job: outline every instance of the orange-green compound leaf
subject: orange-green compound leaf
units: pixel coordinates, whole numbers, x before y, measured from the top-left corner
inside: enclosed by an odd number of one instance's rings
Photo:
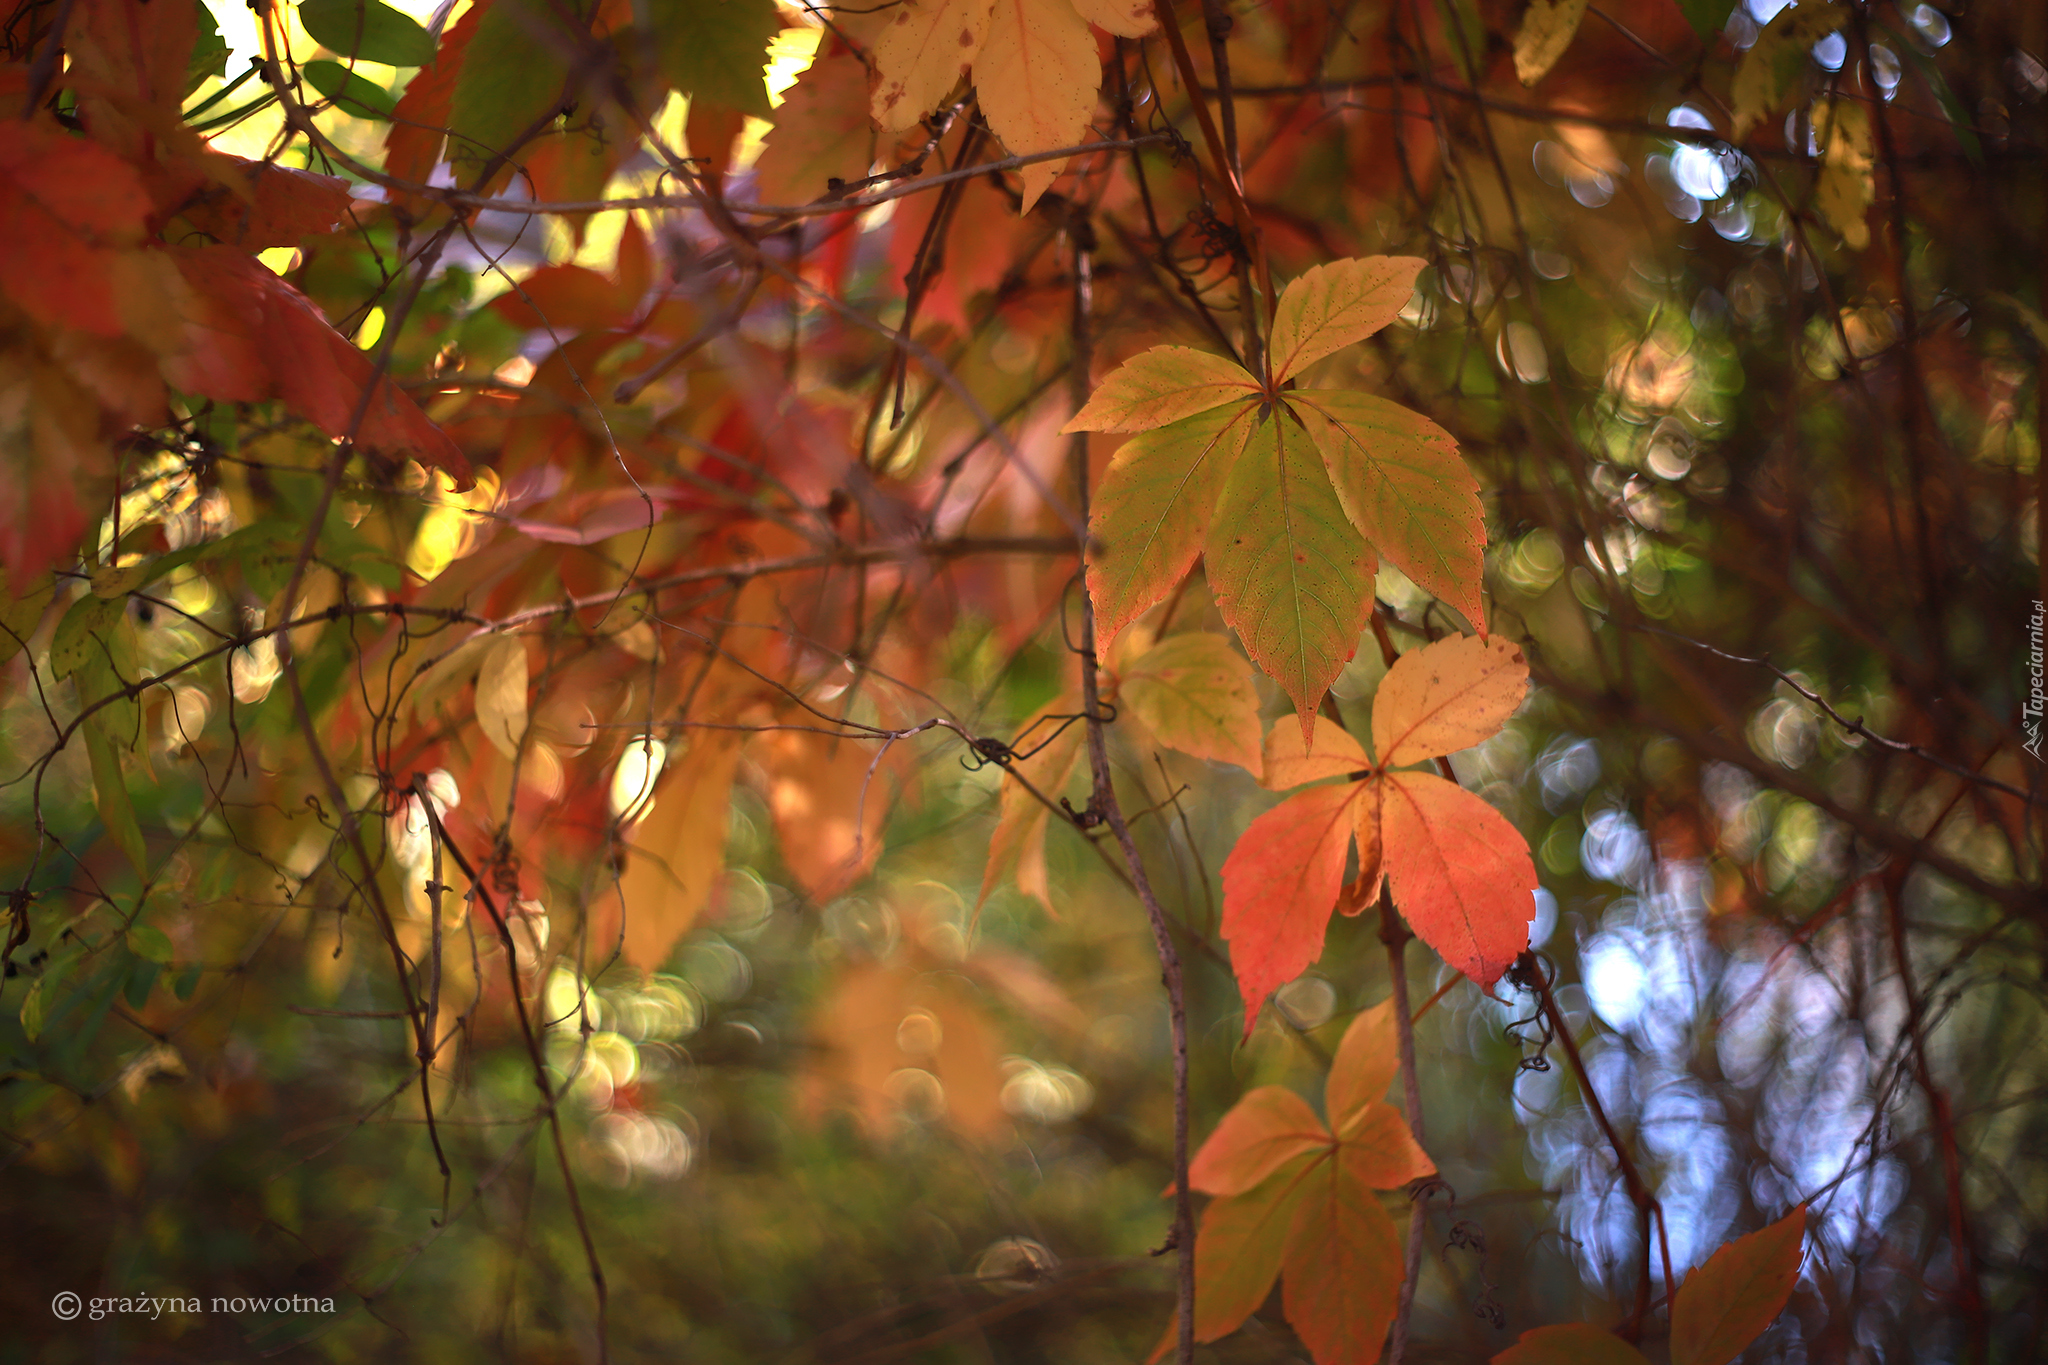
[[[1287,1319],[1319,1365],[1375,1365],[1395,1310],[1404,1273],[1400,1238],[1367,1179],[1362,1153],[1348,1143],[1338,1149],[1335,1159],[1322,1162],[1304,1180],[1283,1263],[1283,1306]]]
[[[1155,738],[1169,747],[1192,756],[1232,763],[1257,774],[1262,765],[1259,705],[1250,664],[1219,634],[1200,631],[1170,636],[1143,655],[1122,678],[1118,694]]]
[[[1235,362],[1187,346],[1157,346],[1131,358],[1100,383],[1084,407],[1062,427],[1063,434],[1081,431],[1129,432],[1146,431],[1229,402],[1257,397],[1259,390],[1253,378]]]
[[[1609,1332],[1585,1323],[1571,1323],[1537,1328],[1523,1333],[1517,1343],[1492,1358],[1491,1365],[1648,1365],[1647,1359],[1632,1346]]]
[[[975,89],[982,113],[1007,150],[1016,157],[1078,144],[1085,140],[1101,82],[1101,65],[1095,37],[1069,0],[997,0],[974,67]],[[1021,169],[1022,212],[1027,213],[1065,165],[1064,160],[1035,163]]]
[[[977,906],[985,902],[997,885],[1014,876],[1020,889],[1040,900],[1052,912],[1043,862],[1043,843],[1052,812],[1023,783],[1005,776],[999,798],[999,813]],[[1085,725],[1077,721],[1052,736],[1060,721],[1048,717],[1074,715],[1083,709],[1079,695],[1068,692],[1039,710],[1018,727],[1016,747],[1025,753],[1042,744],[1038,751],[1013,763],[1013,770],[1048,800],[1057,802],[1082,753],[1086,735]]]
[[[1357,850],[1359,874],[1340,901],[1340,911],[1348,916],[1358,915],[1378,902],[1385,873],[1385,842],[1382,831],[1384,796],[1383,783],[1372,781],[1364,784],[1354,810],[1354,836]]]
[[[1315,719],[1312,747],[1306,748],[1299,726],[1277,725],[1265,736],[1263,785],[1274,791],[1332,778],[1348,777],[1373,766],[1358,741],[1339,725],[1320,714]]]
[[[876,124],[891,132],[910,129],[955,87],[963,67],[975,60],[986,37],[991,14],[991,0],[905,0],[891,21],[876,35],[871,49],[877,75],[870,108]]]
[[[1106,647],[1128,623],[1165,597],[1201,554],[1224,480],[1252,430],[1251,409],[1214,409],[1130,438],[1116,453],[1101,478],[1090,517],[1091,541],[1087,579],[1101,641]]]
[[[589,39],[568,26],[554,9],[540,0],[489,0],[468,45],[451,92],[446,159],[469,170],[459,177],[467,184],[476,168],[492,162],[502,153],[517,153],[514,143],[560,106],[571,57]],[[510,169],[504,166],[492,179],[498,182]]]
[[[1476,626],[1484,626],[1481,592],[1485,530],[1478,483],[1458,453],[1454,438],[1421,415],[1382,398],[1351,391],[1311,390],[1289,395],[1289,404],[1312,434],[1348,517],[1380,554],[1402,569],[1416,584],[1459,610]]]
[[[1303,1098],[1282,1086],[1263,1086],[1250,1091],[1224,1117],[1189,1163],[1189,1187],[1216,1196],[1241,1195],[1263,1183],[1287,1162],[1307,1152],[1330,1147],[1332,1135]]]
[[[1249,1035],[1263,1001],[1273,990],[1298,976],[1321,955],[1327,923],[1341,883],[1352,824],[1349,808],[1359,788],[1339,785],[1311,789],[1295,795],[1254,820],[1233,848],[1222,869],[1225,892],[1222,932],[1231,945],[1232,964],[1245,1005],[1245,1036]]]
[[[1295,702],[1305,737],[1324,693],[1344,667],[1369,619],[1376,566],[1372,551],[1346,517],[1322,463],[1299,427],[1283,417],[1262,417],[1224,482],[1205,541],[1206,573],[1223,618],[1236,630],[1255,664],[1275,679]]]
[[[1384,776],[1382,835],[1389,888],[1410,926],[1444,961],[1485,989],[1495,982],[1527,944],[1537,881],[1524,839],[1517,829],[1481,798],[1431,773],[1405,772]]]
[[[1310,1153],[1293,1158],[1253,1191],[1212,1201],[1203,1212],[1196,1236],[1195,1340],[1212,1342],[1235,1331],[1268,1298],[1286,1257],[1299,1206],[1312,1185],[1317,1170],[1331,1161],[1327,1155]],[[1176,1344],[1175,1324],[1169,1322],[1165,1335],[1148,1360],[1148,1365],[1163,1358]]]
[[[1525,698],[1529,668],[1519,646],[1497,637],[1448,637],[1402,655],[1381,682],[1375,695],[1372,722],[1374,746],[1383,767],[1403,767],[1480,744],[1495,735]]]
[[[1396,319],[1413,294],[1415,279],[1426,263],[1415,257],[1346,258],[1309,269],[1284,289],[1276,307],[1270,345],[1271,372],[1276,386],[1325,356],[1376,333]]]
[[[1358,1122],[1367,1106],[1382,1101],[1398,1070],[1397,1033],[1392,999],[1359,1013],[1343,1034],[1326,1081],[1325,1106],[1331,1126],[1341,1139]]]
[[[833,178],[849,183],[866,175],[874,157],[875,139],[868,117],[869,95],[867,69],[850,50],[838,50],[820,56],[786,92],[755,168],[760,199],[767,204],[802,205],[827,194]]]
[[[1786,1216],[1767,1227],[1721,1246],[1680,1285],[1672,1310],[1671,1353],[1673,1365],[1727,1365],[1783,1311],[1799,1274],[1807,1210],[1803,1203]]]

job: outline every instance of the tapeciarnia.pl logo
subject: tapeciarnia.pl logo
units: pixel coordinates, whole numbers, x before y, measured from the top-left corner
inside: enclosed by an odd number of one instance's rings
[[[2042,758],[2042,729],[2044,710],[2048,710],[2048,686],[2044,686],[2044,618],[2048,618],[2042,601],[2035,600],[2030,620],[2029,633],[2030,642],[2029,661],[2030,685],[2029,694],[2023,705],[2023,721],[2027,738],[2024,748],[2039,762]]]

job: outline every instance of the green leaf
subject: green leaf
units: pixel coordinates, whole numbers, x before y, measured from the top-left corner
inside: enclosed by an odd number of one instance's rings
[[[188,62],[186,82],[181,98],[188,97],[208,79],[224,76],[230,51],[209,8],[203,5],[196,5],[197,31],[194,46]]]
[[[432,60],[435,48],[433,37],[417,21],[378,0],[307,0],[298,7],[298,16],[307,33],[328,50],[343,57],[400,67],[420,67]]]
[[[1395,320],[1414,293],[1414,281],[1426,263],[1415,257],[1347,258],[1309,269],[1285,288],[1275,310],[1268,360],[1274,383],[1278,385],[1320,359],[1377,332]]]
[[[146,1005],[148,998],[163,970],[161,963],[143,958],[134,962],[127,975],[123,989],[123,995],[131,1010],[140,1010]]]
[[[1372,1365],[1377,1361],[1397,1304],[1404,1273],[1401,1238],[1363,1173],[1364,1153],[1348,1144],[1308,1176],[1297,1207],[1284,1262],[1283,1306],[1287,1319],[1319,1365]]]
[[[1677,0],[1679,8],[1701,39],[1710,46],[1714,44],[1725,29],[1736,6],[1737,0]]]
[[[49,655],[53,674],[60,679],[69,676],[90,658],[101,657],[101,641],[121,623],[125,615],[124,605],[119,601],[88,595],[75,602],[59,623]]]
[[[1485,528],[1477,481],[1458,454],[1455,439],[1429,419],[1388,400],[1357,392],[1314,389],[1289,396],[1289,403],[1313,436],[1348,519],[1381,555],[1402,569],[1416,584],[1460,611],[1475,626],[1484,627],[1481,587],[1484,564]]]
[[[1188,347],[1159,346],[1138,354],[1099,383],[1086,405],[1062,429],[1063,434],[1081,431],[1130,432],[1145,431],[1231,402],[1257,396],[1259,389],[1252,377],[1233,361]]]
[[[105,826],[141,877],[148,877],[147,852],[126,785],[117,748],[101,727],[89,723],[82,727],[90,761],[96,807]]]
[[[33,982],[23,1004],[20,1014],[20,1021],[27,1039],[31,1042],[38,1041],[46,1019],[49,992],[45,989],[51,978],[52,973],[47,972]]]
[[[1569,48],[1587,8],[1588,0],[1531,0],[1516,37],[1514,53],[1517,76],[1524,86],[1535,86]]]
[[[169,963],[173,955],[173,946],[162,930],[151,925],[138,923],[129,927],[125,936],[127,947],[139,957],[159,965]]]
[[[53,595],[55,581],[46,576],[34,588],[18,597],[9,597],[5,568],[0,566],[0,664],[4,664],[23,647],[38,625]]]
[[[1192,756],[1232,763],[1255,773],[1261,771],[1263,739],[1258,700],[1249,663],[1220,635],[1200,630],[1169,637],[1142,656],[1122,678],[1119,695],[1159,742]]]
[[[1766,116],[1780,107],[1792,94],[1811,64],[1810,51],[1821,39],[1839,30],[1849,19],[1847,6],[1806,0],[1795,7],[1784,9],[1769,23],[1740,61],[1730,92],[1732,115],[1731,139],[1739,141]]]
[[[173,980],[172,989],[175,998],[182,1002],[191,998],[203,973],[203,965],[196,962],[191,964]]]
[[[560,107],[571,54],[580,49],[586,35],[570,30],[542,0],[490,0],[468,43],[450,101],[447,159],[456,164],[474,166],[489,162]]]
[[[1541,1327],[1524,1332],[1516,1344],[1492,1357],[1492,1365],[1648,1365],[1646,1358],[1632,1346],[1611,1333],[1587,1323],[1572,1323]]]
[[[1322,462],[1299,426],[1287,416],[1269,416],[1259,421],[1224,483],[1205,541],[1207,575],[1223,618],[1236,630],[1252,660],[1293,698],[1306,736],[1321,698],[1348,661],[1369,618],[1376,567],[1372,551],[1346,516]]]
[[[306,62],[301,69],[307,81],[342,112],[357,117],[380,121],[390,121],[396,101],[389,91],[337,62],[323,59]]]
[[[659,72],[679,91],[722,107],[763,118],[773,117],[764,79],[767,44],[781,26],[772,0],[645,0]]]
[[[1251,406],[1209,410],[1131,438],[1113,456],[1096,493],[1089,523],[1092,542],[1086,577],[1097,620],[1099,642],[1105,647],[1125,625],[1164,598],[1201,554],[1220,492],[1254,425]]]
[[[1803,1203],[1786,1216],[1767,1227],[1723,1245],[1685,1279],[1678,1289],[1671,1316],[1671,1356],[1673,1365],[1727,1365],[1783,1311],[1799,1274],[1807,1209]]]

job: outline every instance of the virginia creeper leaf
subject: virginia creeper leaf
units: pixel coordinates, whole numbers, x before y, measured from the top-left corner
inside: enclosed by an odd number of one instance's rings
[[[1122,37],[1141,37],[1153,31],[1157,24],[1152,0],[1073,0],[1075,9],[1087,21],[1109,32]]]
[[[1389,888],[1414,931],[1449,964],[1484,988],[1496,981],[1527,944],[1537,879],[1522,836],[1501,814],[1476,795],[1431,773],[1404,772],[1385,775],[1381,829]]]
[[[1212,1342],[1236,1330],[1267,1299],[1286,1259],[1298,1210],[1318,1166],[1331,1162],[1328,1154],[1302,1154],[1275,1172],[1256,1189],[1240,1195],[1213,1200],[1203,1211],[1196,1238],[1196,1340]],[[1157,1361],[1174,1345],[1174,1327],[1170,1323],[1165,1337],[1150,1359]]]
[[[1363,749],[1349,732],[1325,716],[1317,715],[1313,731],[1313,748],[1306,748],[1299,728],[1277,724],[1265,737],[1262,785],[1276,791],[1330,778],[1352,776],[1372,766]]]
[[[1370,615],[1375,568],[1373,552],[1346,517],[1325,470],[1300,428],[1277,414],[1260,419],[1224,483],[1205,542],[1207,576],[1222,616],[1237,632],[1251,658],[1293,698],[1306,737],[1323,694],[1347,662]]]
[[[1531,0],[1515,39],[1514,57],[1517,76],[1524,86],[1534,86],[1551,69],[1569,47],[1587,8],[1588,0]]]
[[[1352,824],[1349,808],[1358,793],[1355,784],[1314,788],[1295,795],[1254,820],[1233,848],[1222,870],[1225,893],[1222,933],[1231,944],[1232,965],[1245,1005],[1245,1034],[1248,1038],[1266,996],[1307,969],[1321,953],[1328,919],[1341,883]]]
[[[1807,1210],[1803,1203],[1777,1222],[1719,1247],[1704,1264],[1690,1273],[1678,1289],[1671,1316],[1671,1353],[1673,1365],[1726,1365],[1771,1324],[1785,1307],[1799,1274]]]
[[[1395,320],[1414,292],[1414,280],[1426,263],[1418,258],[1382,256],[1338,260],[1309,269],[1284,288],[1275,310],[1270,345],[1271,372],[1276,386],[1318,360],[1375,333]]]
[[[1325,1085],[1326,1110],[1331,1128],[1342,1138],[1358,1122],[1367,1106],[1382,1101],[1398,1070],[1397,1032],[1392,998],[1359,1013],[1346,1029],[1334,1057]]]
[[[1383,784],[1368,781],[1363,786],[1359,799],[1353,809],[1355,820],[1354,836],[1359,869],[1357,877],[1339,901],[1339,911],[1348,916],[1360,915],[1379,901],[1386,868],[1386,851],[1381,829],[1384,794]]]
[[[487,650],[478,671],[476,683],[476,717],[486,740],[508,759],[516,759],[528,722],[528,659],[525,641],[515,635],[499,636]]]
[[[19,122],[0,143],[0,236],[9,246],[0,256],[0,286],[10,303],[39,322],[75,327],[108,337],[120,336],[126,329],[112,271],[117,249],[139,244],[152,203],[134,167],[95,142],[66,135],[38,122]]]
[[[1519,647],[1504,639],[1454,636],[1402,654],[1381,682],[1374,699],[1372,726],[1374,746],[1382,768],[1403,767],[1472,747],[1494,736],[1522,702],[1527,687],[1528,667]]]
[[[83,728],[94,786],[94,801],[104,826],[141,878],[148,878],[148,855],[127,788],[115,742],[100,726],[88,722]]]
[[[755,168],[760,198],[765,203],[791,205],[808,203],[825,195],[833,178],[848,183],[866,176],[873,158],[875,139],[869,120],[868,71],[851,51],[839,51],[819,56],[786,93]]]
[[[1192,756],[1232,763],[1256,773],[1261,769],[1261,730],[1258,701],[1250,665],[1221,635],[1200,630],[1171,636],[1142,655],[1121,678],[1119,696],[1158,741]]]
[[[1286,1317],[1319,1365],[1372,1365],[1379,1359],[1387,1329],[1393,1318],[1404,1273],[1401,1240],[1367,1178],[1360,1150],[1347,1143],[1307,1175],[1290,1231],[1283,1271],[1283,1304]]]
[[[1087,577],[1101,643],[1107,645],[1127,624],[1166,596],[1204,550],[1220,490],[1253,429],[1249,409],[1214,409],[1130,438],[1116,453],[1104,473],[1090,514],[1091,548]]]
[[[1648,1365],[1646,1358],[1632,1346],[1610,1332],[1586,1323],[1571,1323],[1536,1328],[1523,1333],[1517,1343],[1493,1357],[1491,1365]]]
[[[1435,1165],[1414,1139],[1404,1115],[1391,1104],[1374,1101],[1353,1112],[1341,1136],[1346,1157],[1359,1180],[1373,1188],[1394,1189],[1435,1173]]]
[[[1306,1101],[1283,1086],[1262,1086],[1247,1093],[1219,1122],[1189,1164],[1190,1188],[1218,1196],[1241,1195],[1259,1186],[1284,1164],[1301,1155],[1331,1145],[1331,1135]]]
[[[1732,114],[1731,139],[1739,141],[1794,93],[1811,64],[1811,50],[1817,42],[1845,26],[1850,14],[1845,5],[1806,0],[1798,5],[1779,11],[1741,58],[1730,91]]]
[[[732,781],[737,764],[740,736],[729,731],[696,731],[687,752],[680,760],[672,759],[654,791],[652,808],[622,836],[630,850],[616,889],[623,906],[623,954],[628,964],[650,971],[658,969],[676,943],[693,927],[723,873]]]
[[[1183,346],[1161,346],[1137,354],[1105,378],[1095,389],[1085,406],[1061,428],[1063,433],[1082,431],[1129,432],[1145,431],[1238,400],[1256,397],[1259,389],[1249,374],[1233,361]]]
[[[1042,848],[1052,812],[1019,781],[1004,780],[999,798],[999,813],[977,906],[983,903],[998,884],[1013,875],[1019,888],[1051,909]],[[1078,722],[1053,733],[1060,721],[1051,717],[1076,715],[1082,708],[1079,695],[1069,692],[1034,713],[1018,728],[1017,747],[1031,756],[1014,760],[1013,769],[1049,801],[1057,801],[1079,760],[1086,737],[1085,725]]]
[[[889,23],[875,38],[870,52],[877,72],[871,107],[875,122],[889,132],[909,130],[954,88],[963,67],[975,61],[986,37],[991,17],[991,0],[904,0]]]
[[[434,58],[434,42],[426,29],[415,20],[378,0],[304,0],[296,10],[305,31],[326,49],[342,57],[400,67],[421,67]]]
[[[656,46],[656,59],[662,75],[680,92],[723,108],[762,118],[773,118],[764,78],[768,42],[781,27],[773,0],[647,0],[647,14]]]
[[[1457,452],[1455,439],[1428,418],[1385,399],[1353,391],[1312,390],[1290,395],[1288,401],[1313,436],[1347,516],[1379,553],[1402,569],[1418,586],[1446,601],[1482,629],[1485,621],[1480,597],[1485,531],[1478,483]]]
[[[1095,37],[1069,0],[997,0],[974,65],[975,90],[983,116],[1011,155],[1018,156],[1080,144],[1085,139],[1101,81],[1101,66]],[[1022,184],[1022,211],[1027,214],[1064,167],[1065,161],[1046,161],[1024,167],[1019,173]]]

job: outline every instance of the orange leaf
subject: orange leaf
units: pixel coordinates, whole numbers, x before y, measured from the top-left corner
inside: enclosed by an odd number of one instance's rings
[[[1352,822],[1349,809],[1358,792],[1357,785],[1314,788],[1295,795],[1253,821],[1234,847],[1223,868],[1225,896],[1222,931],[1231,944],[1232,963],[1245,1004],[1245,1034],[1248,1038],[1263,1001],[1274,989],[1301,974],[1320,956],[1328,920],[1341,883]]]
[[[1195,1340],[1212,1342],[1236,1330],[1267,1298],[1284,1264],[1301,1201],[1309,1190],[1314,1170],[1329,1158],[1305,1154],[1294,1159],[1256,1189],[1238,1196],[1214,1199],[1203,1212],[1195,1243],[1196,1273]],[[1165,1336],[1149,1360],[1161,1359],[1175,1344],[1175,1326],[1170,1322]]]
[[[1450,965],[1484,988],[1495,982],[1527,944],[1537,881],[1525,842],[1517,829],[1482,799],[1433,774],[1406,771],[1379,778],[1384,785],[1381,837],[1390,889],[1413,930]]]
[[[1358,1014],[1342,1036],[1326,1082],[1326,1110],[1332,1128],[1341,1136],[1361,1117],[1366,1106],[1382,1101],[1398,1070],[1397,1033],[1392,999]]]
[[[9,301],[38,322],[77,328],[110,338],[127,331],[111,275],[119,250],[140,244],[151,203],[139,176],[129,164],[96,143],[56,131],[40,122],[16,122],[0,142],[0,237],[8,246],[0,255],[0,283]]]
[[[1385,847],[1382,835],[1384,788],[1378,781],[1365,784],[1354,810],[1355,820],[1354,836],[1356,844],[1359,872],[1357,878],[1340,901],[1340,910],[1348,916],[1358,915],[1379,901],[1385,870]]]
[[[1366,1177],[1365,1153],[1347,1143],[1308,1177],[1290,1230],[1284,1266],[1283,1303],[1286,1317],[1319,1365],[1371,1365],[1378,1360],[1395,1309],[1404,1273],[1400,1237]]]
[[[185,391],[227,401],[248,402],[277,398],[335,439],[348,435],[366,387],[376,382],[355,435],[359,446],[394,456],[409,457],[467,480],[470,466],[459,450],[389,378],[376,376],[370,359],[333,329],[312,302],[254,258],[227,246],[175,251],[178,266],[200,300],[196,315],[187,321],[187,351],[164,362],[165,377]]]
[[[1052,812],[1020,782],[1005,778],[999,798],[999,812],[977,908],[1004,879],[1014,875],[1020,889],[1040,900],[1052,912],[1043,859],[1043,844]],[[1084,724],[1074,722],[1048,741],[1047,737],[1059,722],[1048,717],[1073,715],[1081,710],[1080,697],[1066,693],[1032,715],[1017,731],[1018,747],[1026,752],[1043,743],[1043,749],[1014,763],[1014,770],[1048,800],[1057,802],[1079,760],[1086,734]]]
[[[1328,354],[1370,336],[1395,320],[1413,293],[1414,280],[1427,262],[1413,257],[1369,257],[1337,260],[1311,268],[1285,288],[1275,309],[1270,348],[1271,369],[1276,385]]]
[[[1799,1276],[1807,1208],[1803,1203],[1774,1224],[1721,1246],[1703,1265],[1689,1274],[1678,1290],[1671,1315],[1671,1354],[1673,1365],[1726,1365],[1780,1315]]]
[[[208,154],[212,172],[223,184],[182,210],[181,216],[196,230],[221,242],[250,251],[271,247],[297,245],[303,237],[333,232],[349,211],[351,197],[346,180],[289,167],[220,154]]]
[[[884,770],[873,767],[877,744],[801,731],[773,731],[763,736],[763,760],[769,779],[768,802],[786,865],[806,894],[821,904],[835,898],[872,868],[882,849],[882,831],[895,794]]]
[[[887,131],[899,132],[910,128],[954,88],[964,66],[974,60],[987,34],[991,12],[990,0],[905,0],[889,23],[874,39],[872,53],[877,75],[871,106],[874,121]]]
[[[1350,733],[1323,715],[1316,716],[1313,747],[1305,750],[1300,727],[1281,724],[1266,733],[1262,785],[1277,791],[1330,778],[1351,776],[1372,766],[1362,747]]]
[[[1160,345],[1135,356],[1104,378],[1082,409],[1061,428],[1063,434],[1081,431],[1134,432],[1149,430],[1235,401],[1253,398],[1259,391],[1251,376],[1233,361],[1187,347]]]
[[[655,788],[652,808],[623,835],[630,852],[616,888],[623,907],[623,953],[627,963],[648,971],[657,971],[677,942],[693,927],[723,873],[732,779],[737,764],[740,736],[734,732],[705,730],[692,735],[689,751],[671,764]]]
[[[1375,1189],[1396,1189],[1435,1173],[1434,1163],[1417,1143],[1402,1113],[1387,1103],[1373,1102],[1354,1112],[1341,1141],[1357,1179]]]
[[[1079,144],[1085,140],[1101,82],[1101,64],[1095,36],[1069,0],[997,0],[979,49],[973,59],[975,90],[984,117],[1010,154],[1019,156]],[[1021,169],[1022,211],[1027,213],[1065,165],[1064,160],[1036,163]]]
[[[1524,1332],[1516,1344],[1492,1357],[1492,1365],[1648,1365],[1646,1358],[1632,1346],[1609,1332],[1584,1322],[1541,1327]]]
[[[512,289],[494,298],[489,306],[511,324],[533,330],[549,330],[564,341],[569,335],[620,327],[630,321],[640,301],[637,292],[629,298],[619,285],[605,275],[585,267],[567,264],[541,267]]]
[[[1209,1194],[1225,1196],[1242,1194],[1260,1185],[1284,1164],[1305,1153],[1332,1145],[1331,1135],[1304,1099],[1282,1086],[1264,1086],[1247,1093],[1224,1117],[1196,1154],[1189,1167],[1189,1187]]]
[[[1372,722],[1374,745],[1382,768],[1402,767],[1470,747],[1491,738],[1520,704],[1527,689],[1528,667],[1519,647],[1502,638],[1460,637],[1446,638],[1402,655],[1381,682],[1374,699]]]
[[[873,159],[876,141],[868,115],[868,81],[865,67],[854,54],[843,49],[819,56],[786,93],[755,169],[760,200],[769,204],[804,205],[827,194],[831,179],[849,183],[866,176]]]

